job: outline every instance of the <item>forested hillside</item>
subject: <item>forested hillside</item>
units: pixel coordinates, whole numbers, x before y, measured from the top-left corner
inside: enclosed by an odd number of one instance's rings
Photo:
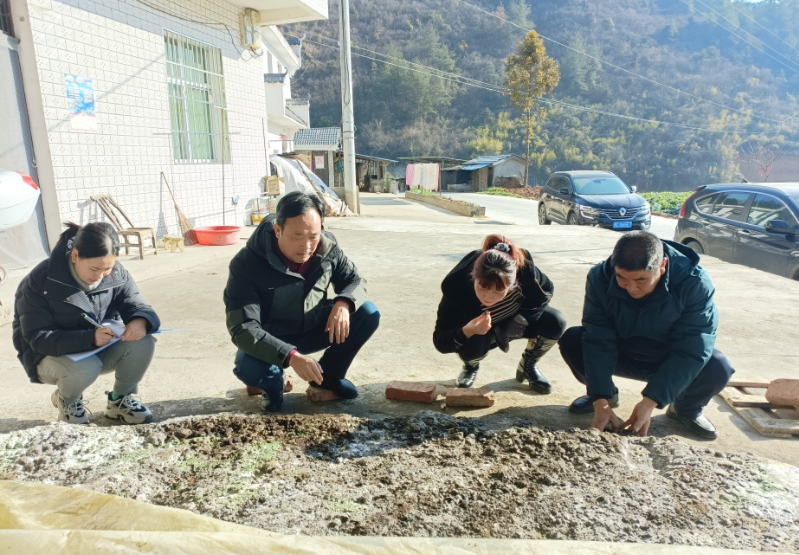
[[[351,0],[351,14],[357,151],[380,156],[441,155],[468,158],[477,153],[525,152],[518,117],[501,91],[505,61],[529,28],[543,35],[548,54],[559,62],[562,79],[554,93],[544,99],[559,102],[547,105],[548,116],[535,131],[530,182],[541,182],[552,171],[563,169],[610,169],[644,190],[685,190],[703,183],[740,179],[736,166],[740,149],[754,144],[785,153],[799,151],[799,0],[768,0],[755,4],[725,0],[506,0],[505,4],[492,0]],[[294,96],[311,95],[312,126],[339,125],[341,116],[337,0],[330,0],[330,21],[284,27],[286,35],[304,36],[303,67],[293,78]]]

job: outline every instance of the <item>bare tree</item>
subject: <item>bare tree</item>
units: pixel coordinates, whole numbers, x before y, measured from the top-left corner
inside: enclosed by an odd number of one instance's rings
[[[742,151],[742,160],[748,164],[757,167],[761,176],[763,176],[763,182],[767,182],[772,170],[773,164],[780,156],[780,154],[762,145],[755,146],[751,144]]]

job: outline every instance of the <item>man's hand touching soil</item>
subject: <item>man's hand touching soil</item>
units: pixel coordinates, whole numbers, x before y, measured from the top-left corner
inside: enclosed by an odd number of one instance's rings
[[[296,352],[291,358],[289,365],[296,372],[299,377],[307,382],[313,382],[320,386],[324,378],[322,377],[323,371],[320,364],[312,358]]]

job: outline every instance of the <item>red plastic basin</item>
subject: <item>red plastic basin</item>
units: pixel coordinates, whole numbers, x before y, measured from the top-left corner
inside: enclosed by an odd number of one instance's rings
[[[237,226],[202,226],[194,228],[198,243],[202,245],[218,246],[235,244],[239,241],[240,235],[241,227]]]

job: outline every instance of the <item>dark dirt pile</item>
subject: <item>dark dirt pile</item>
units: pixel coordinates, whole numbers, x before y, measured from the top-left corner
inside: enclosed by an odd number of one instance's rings
[[[0,472],[4,478],[74,486],[174,507],[282,533],[363,535],[539,538],[662,543],[799,552],[799,469],[744,454],[726,454],[710,448],[689,446],[675,439],[635,438],[577,429],[554,433],[519,421],[505,430],[495,430],[479,419],[454,418],[433,412],[421,412],[411,417],[370,420],[336,416],[222,415],[184,419],[136,428],[102,428],[53,425],[0,436]]]

